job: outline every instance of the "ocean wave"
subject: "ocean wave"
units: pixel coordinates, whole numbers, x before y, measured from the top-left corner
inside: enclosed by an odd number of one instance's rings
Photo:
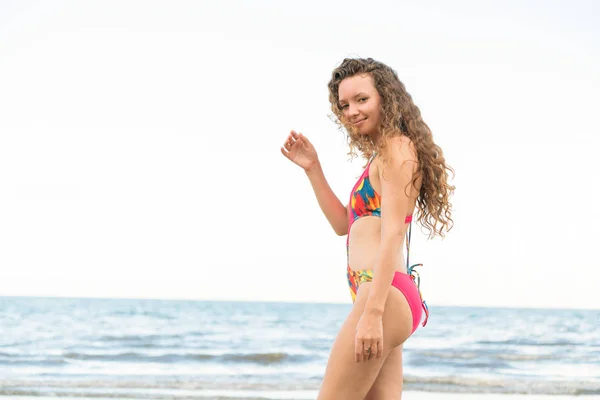
[[[448,367],[458,371],[466,369],[471,370],[487,370],[510,369],[515,368],[508,363],[495,357],[487,357],[479,355],[475,356],[471,354],[464,355],[454,354],[450,354],[422,353],[424,354],[411,355],[407,365],[411,366],[424,367],[431,366],[442,367],[440,366]]]
[[[552,347],[575,346],[581,346],[581,343],[566,340],[546,341],[540,341],[524,338],[515,338],[517,339],[498,340],[500,341],[490,340],[481,340],[476,342],[476,344],[489,345],[499,345],[506,346],[504,345],[525,346],[548,347]]]
[[[532,354],[496,354],[495,357],[499,359],[511,361],[531,361],[554,360],[560,360],[561,358],[560,356],[556,356],[540,354],[536,355]]]
[[[22,359],[0,359],[0,366],[23,367],[30,366],[35,367],[39,366],[44,367],[56,367],[69,364],[66,360],[53,358],[43,359],[29,359],[26,358]]]
[[[448,376],[446,377],[425,377],[405,376],[404,381],[406,390],[418,390],[432,392],[482,393],[519,394],[562,395],[581,395],[600,394],[600,381],[591,382],[593,381],[572,380],[568,381],[562,380],[500,379],[485,379],[469,377]]]
[[[0,395],[7,396],[14,396],[31,398],[40,397],[45,399],[50,397],[67,399],[69,398],[84,399],[125,399],[138,400],[142,398],[146,400],[194,400],[192,399],[202,400],[273,400],[273,395],[270,393],[265,393],[257,392],[255,396],[249,397],[247,393],[242,392],[236,395],[236,391],[227,390],[223,390],[223,394],[216,394],[211,391],[206,392],[202,391],[194,392],[185,391],[184,393],[177,393],[177,391],[167,393],[155,392],[146,392],[140,393],[137,391],[129,393],[125,392],[116,392],[112,391],[83,393],[79,392],[59,391],[19,390],[4,390],[0,389]],[[291,399],[290,395],[294,395],[294,392],[290,392],[286,395]],[[306,398],[305,395],[301,398]]]
[[[32,340],[25,340],[8,343],[0,344],[0,348],[15,348],[13,347],[28,345],[37,343],[37,340],[30,339]]]
[[[414,354],[418,356],[429,357],[433,358],[446,359],[473,359],[480,358],[481,354],[473,352],[456,352],[442,351],[438,352],[430,351],[413,351]]]
[[[103,353],[68,352],[58,356],[38,356],[5,354],[0,356],[0,365],[56,366],[74,361],[115,362],[144,363],[152,363],[173,364],[195,362],[208,362],[221,364],[240,363],[253,363],[262,365],[281,364],[293,364],[313,361],[321,358],[316,355],[286,353],[282,352],[252,353],[245,354],[241,353],[212,354],[194,353],[170,353],[154,355],[137,352]]]
[[[252,354],[229,354],[217,357],[224,361],[243,362],[252,362],[262,364],[296,363],[307,362],[317,359],[318,357],[310,355],[306,355],[282,353],[256,353]]]
[[[530,361],[553,360],[558,360],[564,358],[564,356],[560,355],[555,356],[546,354],[517,354],[501,353],[474,351],[446,351],[443,350],[439,351],[415,351],[411,352],[416,356],[445,360],[445,359],[460,360],[472,360],[484,358],[488,358],[500,360],[513,361]]]
[[[89,337],[89,339],[101,342],[146,342],[158,341],[167,340],[180,340],[184,339],[186,335],[179,334],[161,335],[152,334],[150,335],[143,335],[139,334],[131,335],[126,334],[124,335],[106,335],[99,337]]]
[[[177,319],[177,316],[166,313],[152,311],[142,308],[137,309],[123,310],[114,310],[107,314],[108,316],[127,317],[135,316],[136,317],[141,317],[141,316],[159,319],[173,320]]]
[[[299,379],[292,379],[281,377],[274,381],[258,381],[250,376],[241,374],[234,379],[204,379],[200,377],[176,377],[169,379],[159,376],[146,376],[146,379],[124,379],[116,376],[109,379],[80,379],[74,380],[62,379],[0,379],[0,395],[2,388],[23,390],[36,389],[59,389],[63,390],[76,389],[83,392],[87,389],[138,389],[147,390],[151,389],[164,390],[178,389],[187,390],[220,390],[224,389],[239,390],[255,390],[259,391],[276,390],[311,390],[319,387],[322,377],[318,377]]]
[[[178,377],[172,380],[149,379],[145,380],[65,380],[56,381],[48,380],[0,380],[0,396],[42,396],[71,397],[76,393],[78,397],[118,397],[127,398],[129,393],[136,391],[139,399],[139,391],[144,391],[144,398],[162,398],[165,391],[169,391],[171,400],[191,393],[190,391],[217,390],[240,391],[286,391],[317,390],[320,385],[320,379],[287,381],[283,376],[272,382],[252,382],[247,379],[236,381],[208,381],[197,377],[193,378]],[[407,375],[404,379],[404,390],[434,392],[461,393],[533,394],[542,395],[600,395],[600,381],[563,381],[508,379],[488,379],[452,376],[442,377],[420,377]]]
[[[63,355],[64,359],[68,360],[89,361],[114,362],[133,362],[138,363],[142,362],[163,363],[176,363],[190,361],[204,361],[212,359],[214,356],[203,354],[172,354],[152,355],[135,352],[126,352],[114,354],[94,354],[75,352],[70,352]]]

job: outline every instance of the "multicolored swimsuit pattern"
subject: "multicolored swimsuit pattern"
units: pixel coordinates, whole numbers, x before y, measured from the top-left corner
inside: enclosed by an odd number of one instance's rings
[[[373,281],[373,270],[369,269],[361,270],[351,270],[349,263],[349,239],[351,226],[358,219],[365,216],[372,216],[381,217],[381,197],[372,187],[369,176],[370,166],[375,156],[374,154],[362,174],[353,188],[348,206],[348,215],[349,219],[346,245],[347,249],[347,277],[353,302],[355,301],[358,289],[362,283]],[[413,320],[413,326],[412,333],[416,330],[422,318],[424,312],[426,316],[422,326],[426,325],[429,315],[429,311],[420,291],[420,278],[415,268],[423,264],[409,265],[409,254],[412,223],[412,215],[407,215],[404,222],[410,224],[406,237],[407,273],[395,272],[392,285],[402,292],[406,298],[411,309]]]

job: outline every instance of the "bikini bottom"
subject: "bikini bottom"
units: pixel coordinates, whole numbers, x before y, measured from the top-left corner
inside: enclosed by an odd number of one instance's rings
[[[426,326],[429,313],[426,303],[423,300],[417,283],[418,275],[412,274],[408,274],[396,271],[393,279],[391,285],[398,289],[404,295],[407,300],[411,310],[413,321],[411,335],[416,330],[423,316],[423,312],[425,312],[425,320],[421,326]],[[373,277],[373,270],[352,270],[349,265],[347,268],[347,277],[353,302],[355,301],[357,292],[359,287],[362,283],[372,281]]]

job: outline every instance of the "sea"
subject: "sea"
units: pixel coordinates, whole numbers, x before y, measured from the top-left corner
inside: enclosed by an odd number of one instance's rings
[[[299,400],[316,398],[330,351],[338,330],[351,309],[351,304],[334,304],[112,299],[0,297],[0,398],[23,397],[153,399],[288,399]],[[526,395],[600,395],[600,310],[527,309],[447,307],[430,305],[431,316],[426,327],[418,329],[404,345],[404,390],[409,391],[471,393],[516,393]]]

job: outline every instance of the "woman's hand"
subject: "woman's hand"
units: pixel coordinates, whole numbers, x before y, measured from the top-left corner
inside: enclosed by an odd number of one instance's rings
[[[378,358],[382,356],[383,348],[383,329],[382,316],[364,311],[357,325],[355,341],[355,362],[367,361],[374,357]]]
[[[292,130],[281,149],[282,154],[297,165],[301,167],[306,171],[310,170],[314,166],[318,163],[318,158],[317,153],[313,145],[303,135]]]

